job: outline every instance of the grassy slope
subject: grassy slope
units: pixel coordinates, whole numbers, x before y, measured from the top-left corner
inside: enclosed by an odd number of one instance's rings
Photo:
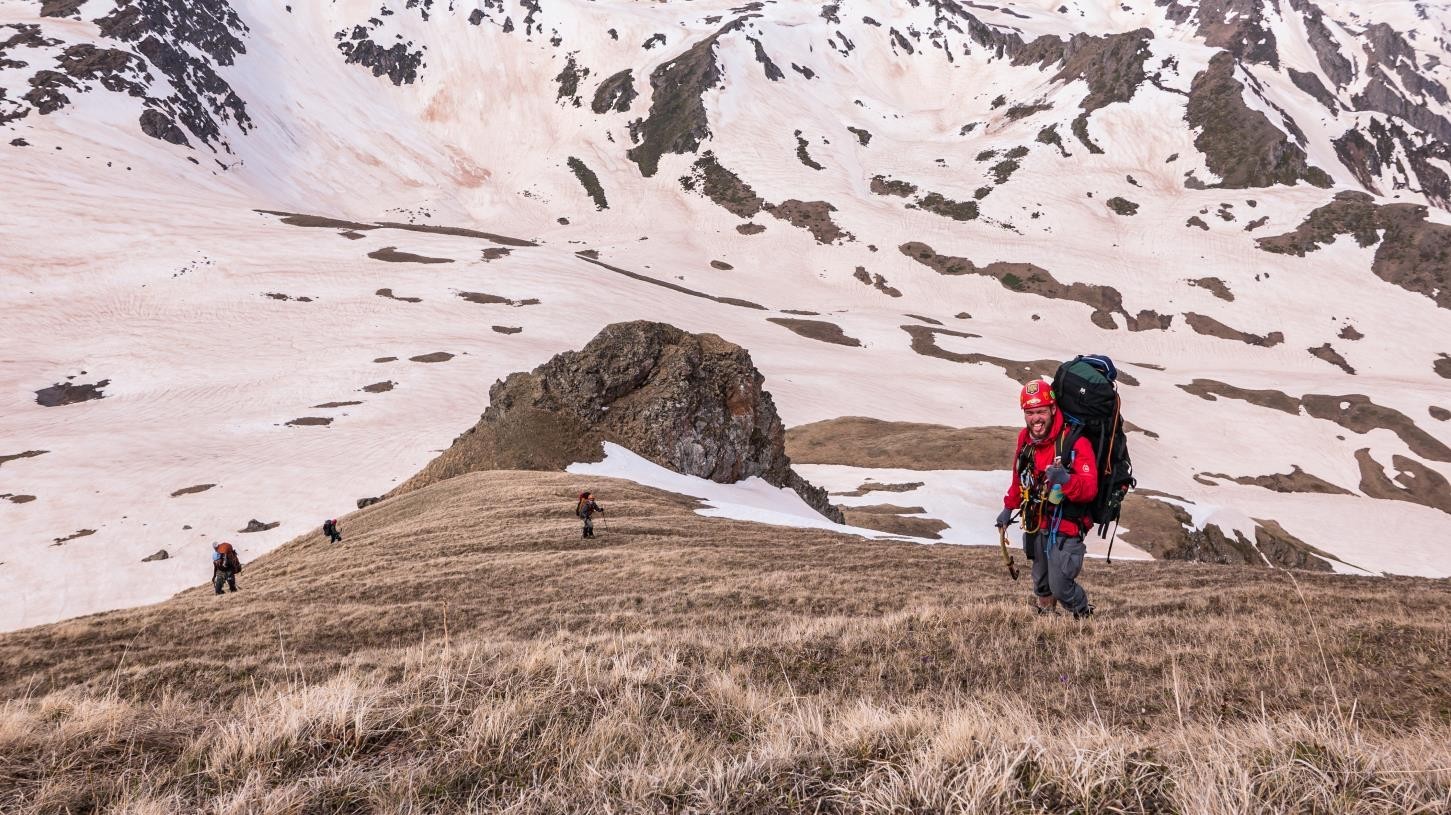
[[[697,517],[690,501],[622,482],[591,481],[611,515],[599,540],[581,542],[570,512],[580,480],[562,474],[498,472],[465,475],[362,510],[343,521],[345,544],[329,547],[318,534],[295,541],[247,568],[236,596],[195,588],[165,603],[0,635],[0,785],[0,811],[351,812],[463,807],[525,811],[855,811],[893,806],[939,811],[1440,811],[1451,808],[1451,585],[1437,581],[1297,575],[1183,563],[1089,563],[1085,581],[1103,614],[1089,622],[1034,618],[993,550],[876,542]]]

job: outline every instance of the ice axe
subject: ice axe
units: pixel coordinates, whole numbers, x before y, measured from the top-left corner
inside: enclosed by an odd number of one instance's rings
[[[1010,575],[1013,580],[1019,579],[1019,572],[1009,551],[1006,530],[1006,526],[999,526],[1000,545],[1006,566]]]

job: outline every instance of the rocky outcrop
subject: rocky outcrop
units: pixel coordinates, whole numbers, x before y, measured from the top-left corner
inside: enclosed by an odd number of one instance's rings
[[[563,352],[529,373],[515,373],[491,387],[488,407],[478,422],[422,471],[389,494],[403,494],[463,473],[493,469],[560,470],[575,462],[602,460],[602,442],[613,442],[674,471],[727,484],[755,476],[777,486],[790,488],[826,517],[841,523],[842,513],[830,504],[826,493],[795,474],[785,450],[785,429],[748,351],[713,334],[691,334],[668,324],[641,321],[609,325],[580,351]]]

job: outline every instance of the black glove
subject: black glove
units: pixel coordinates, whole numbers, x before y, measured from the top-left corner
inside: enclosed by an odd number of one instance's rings
[[[1004,508],[997,517],[995,526],[1001,528],[1005,528],[1011,524],[1012,520],[1012,514],[1014,510],[1010,508]]]
[[[1049,484],[1055,484],[1061,486],[1067,484],[1071,477],[1071,473],[1059,463],[1054,463],[1045,470],[1045,476]]]

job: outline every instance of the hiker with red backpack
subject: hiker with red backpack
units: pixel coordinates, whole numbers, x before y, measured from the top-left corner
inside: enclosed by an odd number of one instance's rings
[[[1025,428],[1019,432],[1011,482],[995,525],[1002,529],[1019,519],[1023,528],[1025,554],[1032,563],[1034,606],[1039,614],[1053,614],[1060,603],[1078,620],[1090,616],[1095,610],[1077,581],[1087,549],[1083,539],[1098,523],[1101,537],[1106,537],[1109,522],[1116,526],[1123,499],[1135,483],[1127,449],[1116,386],[1117,370],[1108,356],[1079,356],[1059,367],[1052,383],[1039,379],[1026,384],[1019,393]]]
[[[230,592],[237,592],[236,577],[242,570],[242,565],[234,547],[228,541],[213,544],[212,564],[214,569],[212,581],[216,595],[223,595],[223,584],[227,585]]]
[[[324,522],[322,529],[323,534],[328,537],[331,543],[337,543],[342,541],[342,537],[339,529],[337,525],[337,520],[333,519],[329,519]]]
[[[583,520],[583,538],[595,538],[592,518],[593,514],[598,513],[603,514],[604,510],[597,504],[590,491],[585,491],[579,494],[576,510],[576,515]]]

